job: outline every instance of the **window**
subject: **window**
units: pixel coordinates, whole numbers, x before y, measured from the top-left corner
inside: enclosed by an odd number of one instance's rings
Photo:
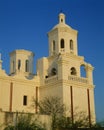
[[[27,95],[23,96],[23,105],[26,106],[27,104],[27,96],[25,96]]]
[[[60,45],[62,49],[63,47],[64,49],[64,39],[61,39]]]
[[[26,60],[25,63],[25,71],[28,72],[29,72],[29,60]]]
[[[63,19],[61,19],[61,22],[63,22]]]
[[[20,70],[21,64],[21,60],[19,58],[18,63],[18,70]]]
[[[80,67],[80,71],[81,77],[85,77],[86,79],[86,72],[85,65],[81,65]]]
[[[70,40],[70,50],[73,50],[73,40]]]
[[[77,73],[75,68],[73,66],[71,69],[71,75],[76,75]]]
[[[51,73],[52,76],[56,75],[57,72],[55,68],[52,68]]]
[[[55,41],[53,39],[53,51],[55,51]]]

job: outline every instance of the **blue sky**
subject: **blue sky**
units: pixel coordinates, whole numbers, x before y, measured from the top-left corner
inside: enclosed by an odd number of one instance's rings
[[[85,57],[85,61],[91,63],[94,67],[95,68],[94,73],[95,95],[95,103],[97,120],[103,120],[104,118],[104,63],[104,57],[103,59],[104,51],[104,0],[1,0],[0,3],[0,51],[2,54],[3,66],[3,70],[4,68],[8,74],[9,72],[9,53],[14,50],[17,49],[25,49],[33,51],[35,53],[34,62],[34,69],[37,59],[44,56],[48,56],[48,41],[47,32],[49,32],[52,28],[52,27],[58,23],[58,15],[61,9],[62,9],[66,16],[66,23],[76,30],[78,30],[78,49],[79,55],[83,56]]]

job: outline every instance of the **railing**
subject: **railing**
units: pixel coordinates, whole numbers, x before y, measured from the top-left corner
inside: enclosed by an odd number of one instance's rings
[[[86,78],[74,76],[69,76],[68,79],[69,80],[76,82],[86,83],[87,84],[88,83],[88,79]]]
[[[86,78],[74,76],[68,76],[68,80],[75,82],[78,82],[88,84],[88,79]],[[52,76],[45,79],[45,83],[47,84],[48,83],[53,83],[58,80],[58,76],[56,75],[54,76]]]
[[[52,76],[45,79],[45,83],[53,83],[53,80],[54,82],[58,80],[58,76],[56,75],[54,76]]]

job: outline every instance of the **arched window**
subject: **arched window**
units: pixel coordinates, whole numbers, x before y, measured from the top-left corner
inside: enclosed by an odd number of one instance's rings
[[[64,48],[64,39],[61,39],[60,43],[60,47],[63,48]]]
[[[81,77],[86,77],[86,74],[85,65],[81,65],[80,67],[80,71]]]
[[[21,64],[21,60],[19,58],[18,63],[18,70],[20,70]]]
[[[52,77],[53,76],[57,74],[57,72],[56,68],[52,68],[51,73]]]
[[[73,67],[71,69],[71,73],[70,71],[71,75],[77,75],[76,69]]]
[[[53,39],[53,51],[55,51],[55,41]]]
[[[71,38],[70,43],[70,50],[71,50],[75,49],[73,47],[73,40]]]
[[[25,63],[25,71],[28,72],[29,72],[29,60],[26,60]]]
[[[63,23],[63,19],[61,17],[61,23]]]

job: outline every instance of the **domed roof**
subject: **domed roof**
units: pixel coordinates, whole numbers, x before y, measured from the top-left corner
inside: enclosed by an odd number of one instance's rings
[[[52,30],[58,28],[66,27],[70,29],[72,28],[68,25],[63,23],[60,23],[56,25],[52,28]]]
[[[59,23],[52,28],[50,32],[48,32],[48,34],[52,31],[56,29],[63,28],[65,28],[65,31],[67,29],[71,31],[75,31],[73,32],[77,33],[77,30],[74,29],[65,23],[65,15],[62,13],[60,13],[58,17],[59,21]]]
[[[60,13],[59,16],[59,23],[52,28],[52,30],[57,28],[66,27],[70,29],[71,29],[71,27],[65,23],[65,15],[62,13]]]

